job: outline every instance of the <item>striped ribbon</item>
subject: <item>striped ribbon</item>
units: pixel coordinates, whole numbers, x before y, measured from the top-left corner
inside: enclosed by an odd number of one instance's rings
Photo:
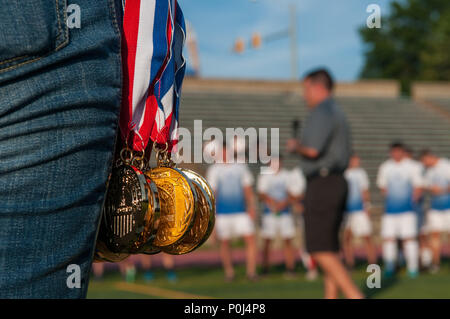
[[[185,25],[182,12],[176,0],[127,0],[124,4],[123,33],[122,40],[123,72],[123,98],[120,117],[120,128],[122,137],[134,151],[142,151],[146,148],[150,139],[154,142],[160,144],[168,143],[170,151],[178,140],[178,114],[181,89],[185,71],[185,60],[182,54],[185,38]]]

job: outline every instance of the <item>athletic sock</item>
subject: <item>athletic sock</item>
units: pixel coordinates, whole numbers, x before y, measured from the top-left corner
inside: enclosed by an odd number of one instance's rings
[[[427,247],[420,249],[420,253],[421,263],[423,267],[428,268],[432,265],[432,252],[430,248]]]
[[[419,249],[418,242],[415,240],[407,240],[404,245],[405,249],[405,257],[407,265],[407,268],[410,274],[413,274],[418,272],[419,266]]]
[[[383,250],[382,255],[383,253],[383,258],[386,272],[390,273],[394,273],[395,264],[397,256],[397,243],[394,241],[385,241],[382,246]]]

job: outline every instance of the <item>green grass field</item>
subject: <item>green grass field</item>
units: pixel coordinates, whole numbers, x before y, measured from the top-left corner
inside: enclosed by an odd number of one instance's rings
[[[135,283],[125,283],[117,272],[107,272],[102,280],[91,280],[88,292],[88,298],[200,298],[278,298],[282,299],[299,298],[322,298],[322,282],[320,278],[312,282],[306,281],[304,271],[299,267],[297,278],[288,280],[283,277],[283,266],[274,266],[270,274],[261,278],[258,282],[250,282],[246,280],[244,266],[236,266],[236,280],[230,284],[224,282],[222,269],[216,267],[212,268],[203,268],[199,267],[177,270],[178,279],[176,283],[171,283],[166,280],[164,271],[159,269],[155,270],[155,279],[150,282],[145,282],[142,273],[138,273]],[[364,291],[366,295],[372,298],[450,298],[450,261],[445,261],[439,273],[434,275],[423,272],[417,279],[410,279],[403,270],[392,280],[381,280],[381,289],[367,289],[365,284],[368,274],[363,265],[356,268],[352,273],[354,280]]]

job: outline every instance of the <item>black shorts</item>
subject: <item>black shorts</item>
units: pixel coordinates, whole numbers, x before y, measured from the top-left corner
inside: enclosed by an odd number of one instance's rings
[[[305,197],[305,211],[304,215],[305,233],[306,249],[309,253],[320,252],[339,252],[339,232],[344,213],[348,188],[345,178],[340,174],[335,174],[324,177],[319,176],[308,179]]]

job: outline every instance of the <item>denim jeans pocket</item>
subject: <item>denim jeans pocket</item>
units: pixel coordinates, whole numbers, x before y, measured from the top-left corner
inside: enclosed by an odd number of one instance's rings
[[[32,0],[22,1],[0,0],[0,73],[15,69],[22,65],[36,61],[49,54],[58,50],[68,44],[69,38],[69,34],[66,19],[67,0]]]

